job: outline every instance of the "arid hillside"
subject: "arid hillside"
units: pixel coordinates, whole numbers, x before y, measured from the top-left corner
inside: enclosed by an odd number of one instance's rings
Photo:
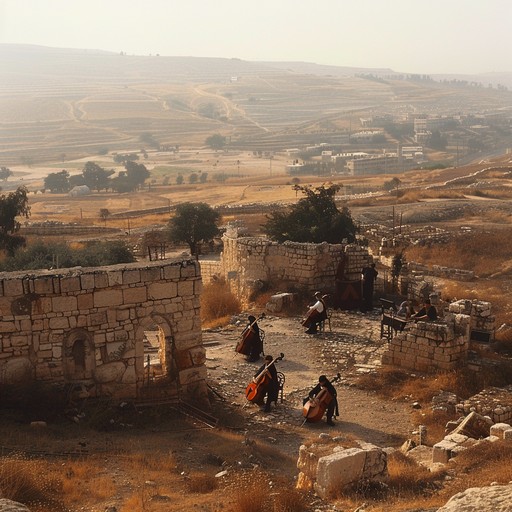
[[[2,61],[0,95],[0,164],[7,165],[60,161],[111,151],[139,150],[152,144],[202,146],[207,136],[217,132],[227,137],[231,146],[254,150],[281,150],[306,144],[347,142],[350,132],[358,128],[360,118],[371,116],[404,116],[415,113],[442,115],[508,108],[512,94],[507,91],[478,87],[456,87],[439,82],[396,79],[392,75],[385,79],[371,79],[372,71],[337,68],[330,73],[322,67],[303,68],[285,64],[249,62],[236,59],[219,59],[149,56],[139,57],[88,50],[78,51],[38,47],[2,45],[0,51]]]

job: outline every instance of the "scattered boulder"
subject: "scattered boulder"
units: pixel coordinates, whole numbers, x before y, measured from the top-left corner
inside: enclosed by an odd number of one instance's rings
[[[499,485],[487,487],[475,488],[470,488],[453,496],[445,505],[438,510],[438,512],[458,512],[463,510],[465,512],[480,512],[484,511],[503,512],[510,512],[512,509],[512,485]]]

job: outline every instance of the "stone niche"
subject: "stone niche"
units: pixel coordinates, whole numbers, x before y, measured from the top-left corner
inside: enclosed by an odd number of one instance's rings
[[[148,387],[167,387],[166,395],[174,393],[185,399],[207,402],[205,355],[201,335],[200,309],[201,277],[199,265],[195,260],[161,261],[92,268],[76,268],[51,271],[0,273],[0,384],[16,384],[32,380],[79,387],[90,396],[110,396],[116,398],[139,398]],[[154,338],[156,346],[152,347],[147,341]]]

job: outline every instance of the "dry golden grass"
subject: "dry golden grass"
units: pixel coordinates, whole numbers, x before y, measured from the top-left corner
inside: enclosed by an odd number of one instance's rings
[[[61,499],[63,488],[63,481],[61,477],[55,475],[51,465],[46,461],[31,459],[21,455],[13,455],[0,459],[0,496],[15,501],[44,510],[63,510]]]
[[[239,301],[230,290],[226,282],[222,280],[216,280],[204,286],[201,296],[201,318],[204,326],[214,326],[219,321],[228,318],[232,315],[240,313],[241,309],[241,305]]]

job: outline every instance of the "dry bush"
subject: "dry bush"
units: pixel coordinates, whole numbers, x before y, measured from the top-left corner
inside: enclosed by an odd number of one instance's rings
[[[54,510],[63,510],[60,498],[62,491],[62,482],[60,478],[54,476],[48,463],[38,460],[32,460],[20,455],[16,455],[0,459],[0,497],[16,501],[31,506],[37,506],[43,509]]]
[[[267,512],[270,510],[269,505],[269,493],[268,486],[261,480],[262,476],[254,475],[255,478],[245,486],[241,487],[235,491],[234,503],[232,512]]]
[[[204,494],[209,493],[213,491],[217,488],[217,481],[214,476],[203,473],[196,473],[191,475],[187,481],[187,489],[191,492],[196,493],[200,493]]]
[[[273,496],[274,499],[272,511],[275,512],[303,512],[307,510],[307,505],[305,495],[296,489],[286,488],[281,488],[279,492]]]
[[[201,318],[204,323],[212,322],[224,317],[239,314],[241,310],[241,305],[239,301],[230,290],[226,282],[219,279],[212,282],[204,286],[201,296]]]

